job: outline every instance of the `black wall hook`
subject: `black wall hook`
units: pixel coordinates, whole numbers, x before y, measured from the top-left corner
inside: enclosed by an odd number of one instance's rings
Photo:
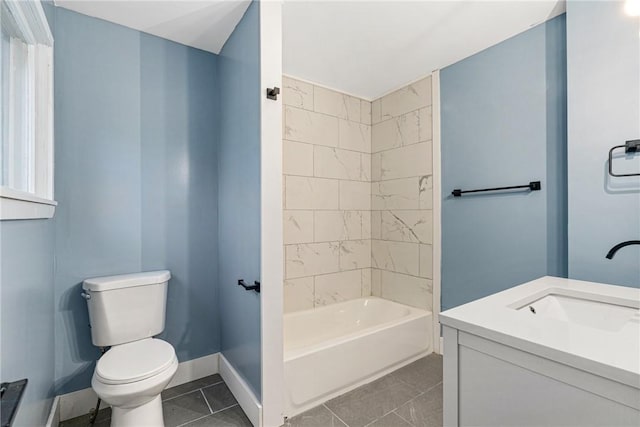
[[[254,285],[247,285],[244,281],[243,279],[239,279],[237,283],[238,285],[243,287],[244,289],[248,291],[253,290],[258,293],[260,293],[260,282],[258,281],[254,281]]]
[[[273,100],[277,100],[277,95],[281,94],[280,93],[280,88],[276,87],[272,88],[267,88],[267,98]]]

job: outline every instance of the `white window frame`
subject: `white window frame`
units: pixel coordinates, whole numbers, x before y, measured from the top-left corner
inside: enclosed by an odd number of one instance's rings
[[[53,170],[54,163],[53,84],[53,37],[40,1],[0,0],[4,24],[9,15],[12,19],[12,23],[20,36],[10,38],[10,58],[24,51],[24,44],[27,44],[27,72],[28,80],[26,93],[16,93],[14,83],[16,77],[13,67],[9,68],[8,75],[3,77],[9,80],[8,106],[3,104],[4,114],[8,114],[8,129],[2,129],[3,144],[8,161],[4,166],[8,167],[6,185],[0,185],[0,220],[31,219],[49,218],[53,217],[57,203],[54,199]],[[18,189],[11,183],[18,173],[10,168],[20,166],[27,189]],[[22,122],[26,127],[21,130],[15,129],[13,117],[23,103],[27,106],[19,113],[24,116]],[[27,153],[22,163],[15,162],[15,156],[11,153],[18,149]]]

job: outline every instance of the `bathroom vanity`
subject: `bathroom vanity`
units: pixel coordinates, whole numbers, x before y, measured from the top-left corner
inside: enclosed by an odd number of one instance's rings
[[[544,277],[444,312],[440,316],[444,339],[444,426],[487,426],[492,425],[531,426],[640,426],[640,289],[550,277]]]

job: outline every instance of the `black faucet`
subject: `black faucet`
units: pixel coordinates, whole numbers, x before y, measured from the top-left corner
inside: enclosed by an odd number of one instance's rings
[[[631,240],[623,242],[622,242],[612,247],[605,257],[608,259],[612,259],[617,251],[622,248],[626,246],[635,245],[640,245],[640,240]]]

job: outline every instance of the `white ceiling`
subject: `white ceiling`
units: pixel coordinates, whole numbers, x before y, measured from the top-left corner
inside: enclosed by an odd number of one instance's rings
[[[449,0],[445,1],[331,1],[285,0],[283,10],[283,67],[285,74],[314,82],[370,100],[375,99],[388,92],[493,45],[564,12],[565,5],[563,0],[508,1]]]
[[[249,4],[250,0],[110,0],[55,0],[55,5],[87,15],[99,18],[183,44],[218,54],[242,17]]]
[[[285,74],[307,80],[370,100],[471,55],[564,12],[565,0],[531,0],[487,1],[483,0],[403,1],[354,0],[350,1],[304,0],[283,0],[283,69]],[[248,7],[250,0],[55,0],[56,5],[218,54]]]

